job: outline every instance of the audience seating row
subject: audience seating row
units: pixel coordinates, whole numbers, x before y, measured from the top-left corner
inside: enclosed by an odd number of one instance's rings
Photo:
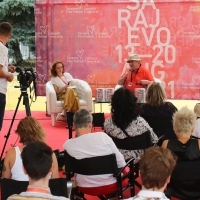
[[[107,194],[108,195],[101,194],[103,195],[97,196],[101,199],[109,199],[115,197],[119,199],[123,199],[123,191],[129,188],[130,190],[130,196],[134,196],[135,195],[135,191],[133,186],[134,184],[134,180],[133,159],[130,159],[123,168],[119,169],[117,168],[117,164],[115,154],[110,154],[110,155],[94,157],[81,159],[79,160],[72,157],[66,152],[65,153],[65,172],[67,176],[67,180],[71,182],[71,179],[74,175],[76,173],[84,175],[94,175],[109,174],[113,174],[114,177],[116,177],[117,185],[118,185],[117,189],[115,193]],[[123,187],[122,181],[127,178],[128,179],[128,183]],[[127,173],[123,174],[123,170],[127,167],[129,169]],[[74,195],[69,198],[74,199]],[[80,190],[79,193],[81,193]],[[72,194],[74,194],[73,191]]]
[[[53,195],[69,197],[70,199],[74,199],[74,194],[72,191],[73,181],[71,181],[71,177],[76,173],[88,175],[101,174],[109,173],[113,174],[116,178],[118,185],[118,189],[115,193],[108,196],[99,196],[100,199],[106,199],[115,196],[119,199],[123,199],[123,191],[129,188],[131,197],[135,195],[134,184],[140,187],[135,181],[136,177],[133,175],[137,169],[133,163],[133,159],[128,161],[125,167],[129,166],[130,172],[124,175],[121,175],[124,168],[122,169],[117,169],[117,167],[115,155],[111,154],[111,155],[89,158],[78,160],[70,156],[65,152],[65,173],[67,174],[67,178],[51,179],[49,182],[50,188]],[[200,161],[193,161],[189,162],[177,162],[176,166],[171,176],[170,182],[165,193],[168,198],[175,197],[180,199],[189,200],[200,199],[200,191],[199,187],[200,183],[200,175],[199,171],[200,167]],[[27,181],[17,181],[10,179],[0,179],[1,191],[1,199],[6,200],[10,195],[14,194],[18,194],[26,190],[28,183]],[[128,178],[128,184],[124,189],[121,183],[124,178]],[[145,134],[148,135],[148,133]]]

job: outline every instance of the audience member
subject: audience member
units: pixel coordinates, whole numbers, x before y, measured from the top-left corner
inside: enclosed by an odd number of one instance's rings
[[[195,127],[193,132],[192,135],[193,136],[199,139],[200,139],[200,103],[197,103],[194,108],[194,112],[196,113],[197,118],[195,123]]]
[[[199,160],[200,158],[200,140],[193,139],[189,139],[193,131],[195,124],[196,119],[196,115],[193,111],[188,109],[187,107],[183,107],[173,115],[173,124],[174,130],[178,139],[166,140],[163,142],[162,146],[169,149],[177,155],[178,161],[184,161]]]
[[[142,117],[138,116],[138,109],[137,102],[136,104],[137,99],[132,91],[129,90],[124,88],[119,88],[121,89],[116,90],[113,95],[111,101],[111,112],[112,116],[111,117],[106,119],[104,123],[104,129],[106,133],[113,137],[120,138],[118,139],[123,139],[127,137],[132,137],[143,134],[144,133],[150,130],[152,143],[157,143],[158,139],[156,135],[148,124]],[[125,159],[125,160],[133,157],[135,158],[135,162],[137,162],[140,157],[140,155],[145,151],[141,150],[129,150],[119,149],[119,150],[123,155]]]
[[[118,168],[124,167],[126,163],[125,162],[122,154],[118,150],[110,137],[106,133],[102,132],[91,133],[92,125],[92,116],[86,109],[81,109],[74,114],[73,121],[74,126],[76,130],[77,137],[66,141],[62,147],[67,151],[69,155],[76,158],[76,159],[80,159],[98,156],[108,155],[114,153],[116,157]],[[93,175],[89,176],[78,174],[75,177],[76,182],[79,189],[81,191],[84,193],[97,196],[100,195],[104,195],[109,194],[113,192],[116,192],[117,188],[116,178],[111,174]]]
[[[146,88],[148,84],[149,84],[154,80],[149,70],[143,66],[141,66],[141,58],[136,54],[131,54],[126,62],[129,63],[129,69],[126,70],[124,74],[120,77],[118,81],[118,85],[124,85],[124,87],[134,92],[135,88]]]
[[[146,94],[146,103],[140,105],[139,112],[140,112],[140,116],[144,118],[149,124],[153,129],[157,136],[159,137],[163,135],[165,136],[165,139],[174,139],[177,137],[176,136],[173,129],[172,118],[173,114],[177,111],[177,108],[170,102],[166,101],[166,95],[164,89],[161,84],[157,82],[153,82],[148,86]]]
[[[142,188],[136,196],[132,198],[126,199],[129,200],[158,200],[156,199],[163,200],[170,200],[165,196],[164,191],[167,185],[170,181],[170,177],[175,166],[176,162],[176,158],[172,153],[170,150],[165,149],[161,147],[152,147],[148,149],[147,149],[143,155],[142,154],[140,162],[139,164],[140,174],[142,181]]]
[[[33,142],[24,147],[24,148],[21,154],[23,164],[23,168],[24,172],[28,175],[29,180],[29,184],[26,192],[23,192],[19,194],[20,195],[15,194],[9,197],[8,200],[22,200],[26,199],[33,200],[37,199],[44,200],[67,200],[67,198],[59,196],[53,196],[50,191],[50,190],[49,186],[48,188],[50,176],[51,178],[53,160],[52,157],[53,153],[51,148],[43,142],[37,141],[38,142]]]
[[[62,113],[59,113],[56,119],[59,120],[66,120],[66,111],[75,112],[79,109],[79,100],[77,94],[73,89],[68,86],[70,86],[70,82],[73,78],[70,73],[65,72],[64,68],[64,64],[60,61],[55,61],[52,66],[51,69],[51,83],[52,83],[56,93],[58,99],[63,101],[63,108],[64,108]]]
[[[23,118],[25,119],[21,119],[17,127],[17,130],[15,131],[19,137],[20,141],[19,142],[23,144],[21,146],[17,146],[8,150],[4,159],[3,172],[2,176],[5,178],[12,179],[20,181],[28,181],[28,177],[24,172],[22,169],[22,164],[21,153],[26,145],[33,142],[37,141],[44,142],[45,140],[45,133],[43,129],[41,124],[34,118],[30,116],[28,117]],[[58,172],[58,165],[57,160],[55,154],[52,154],[53,163],[52,168],[52,174],[51,178],[57,178],[59,177]]]

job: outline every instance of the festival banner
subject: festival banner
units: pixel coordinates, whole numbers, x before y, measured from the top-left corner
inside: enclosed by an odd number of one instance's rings
[[[168,99],[200,99],[200,55],[199,51],[200,45],[200,1],[176,0],[129,0],[77,0],[73,1],[69,0],[35,0],[35,7],[36,33],[36,68],[38,75],[37,85],[38,95],[45,95],[45,83],[50,79],[49,72],[52,62],[59,60],[65,64],[65,71],[69,72],[75,78],[83,79],[89,83],[93,91],[93,96],[95,96],[96,88],[112,88],[116,86],[118,79],[126,68],[129,66],[126,62],[129,54],[136,53],[140,55],[142,65],[149,69],[154,77],[160,79],[164,86]]]

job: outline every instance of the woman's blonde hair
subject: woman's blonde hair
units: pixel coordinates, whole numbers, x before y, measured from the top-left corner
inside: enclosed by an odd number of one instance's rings
[[[152,106],[159,106],[163,104],[166,99],[166,95],[164,90],[161,84],[157,82],[153,82],[148,86],[146,94],[146,103]]]
[[[173,118],[173,127],[176,134],[176,135],[191,134],[195,125],[196,119],[196,114],[191,110],[189,110],[187,106],[185,106],[178,111],[174,113]]]
[[[44,142],[45,140],[45,133],[42,126],[38,121],[37,119],[30,116],[29,116],[20,120],[19,125],[18,123],[17,128],[15,132],[16,133],[18,134],[20,138],[20,142],[24,144],[24,143],[28,143],[36,141]]]

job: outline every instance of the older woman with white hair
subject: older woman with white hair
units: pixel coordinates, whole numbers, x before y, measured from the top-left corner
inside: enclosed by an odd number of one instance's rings
[[[162,145],[164,148],[168,148],[169,149],[177,155],[178,161],[184,161],[199,160],[200,158],[200,140],[192,139],[190,137],[194,129],[196,119],[196,115],[193,111],[188,109],[187,107],[183,107],[173,115],[173,127],[176,135],[178,139],[170,140],[165,140]]]
[[[197,139],[200,139],[200,103],[197,103],[194,107],[194,113],[196,113],[196,119],[194,131],[193,130],[192,136]]]

